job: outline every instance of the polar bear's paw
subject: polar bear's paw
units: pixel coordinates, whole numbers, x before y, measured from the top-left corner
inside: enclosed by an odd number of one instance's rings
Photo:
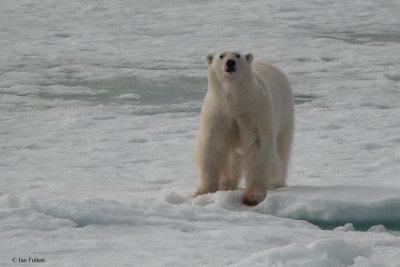
[[[267,194],[266,190],[264,191],[250,189],[244,194],[242,199],[242,203],[249,206],[256,206],[266,198],[266,194]]]

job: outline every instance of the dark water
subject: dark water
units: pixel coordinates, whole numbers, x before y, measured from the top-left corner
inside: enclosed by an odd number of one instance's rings
[[[99,92],[94,95],[78,95],[56,96],[66,99],[80,100],[87,101],[97,104],[122,104],[151,105],[174,104],[183,103],[198,100],[203,98],[207,89],[207,81],[204,79],[200,79],[183,77],[179,77],[160,80],[148,79],[142,79],[135,77],[120,77],[122,78],[93,80],[70,80],[58,81],[57,84],[68,86],[80,86],[90,88]],[[135,94],[138,98],[124,97],[128,94]]]
[[[43,98],[85,101],[95,105],[99,104],[106,105],[133,105],[137,106],[152,105],[152,106],[182,104],[192,102],[202,102],[207,90],[207,78],[197,78],[181,77],[177,77],[159,80],[153,79],[146,79],[134,77],[123,77],[111,79],[87,80],[72,79],[57,81],[52,83],[40,84],[42,86],[62,85],[69,87],[78,87],[90,88],[94,94],[83,94],[78,91],[75,94],[70,92],[53,94],[47,90],[35,93],[36,96]],[[294,95],[295,104],[298,105],[313,101],[316,97],[309,94],[295,94]],[[200,105],[196,107],[190,108],[190,106],[186,106],[190,112],[200,112]],[[171,108],[171,112],[184,112],[185,106],[177,109]],[[149,112],[155,114],[159,112],[155,110],[154,112]],[[148,110],[143,113],[148,115]]]
[[[51,98],[60,98],[66,100],[74,100],[87,101],[94,104],[112,105],[119,104],[148,105],[159,105],[178,104],[196,101],[202,101],[207,91],[207,79],[203,78],[175,77],[161,80],[151,79],[145,79],[134,77],[120,77],[122,78],[91,80],[78,80],[80,79],[59,81],[49,84],[41,84],[42,86],[59,85],[74,87],[79,86],[89,88],[96,92],[94,95],[80,94],[78,91],[75,95],[70,93],[64,95],[60,94],[54,95],[47,92],[42,93],[38,93],[38,97]],[[310,102],[317,97],[311,95],[294,93],[295,104],[301,104]],[[134,94],[138,97],[129,97],[129,94]]]
[[[400,236],[400,223],[396,221],[392,220],[393,221],[382,221],[378,219],[377,217],[375,221],[362,222],[364,221],[347,222],[341,221],[330,221],[316,220],[312,220],[306,219],[306,221],[315,225],[324,230],[332,230],[337,227],[345,225],[347,223],[352,223],[356,231],[366,231],[372,227],[372,226],[379,225],[383,225],[387,230],[391,231],[395,231],[394,235],[395,234]]]

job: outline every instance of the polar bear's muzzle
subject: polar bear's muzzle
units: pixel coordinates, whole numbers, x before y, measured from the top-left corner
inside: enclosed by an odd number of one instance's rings
[[[227,60],[226,64],[225,71],[229,73],[232,73],[236,71],[236,62],[234,60],[230,59],[228,60]]]

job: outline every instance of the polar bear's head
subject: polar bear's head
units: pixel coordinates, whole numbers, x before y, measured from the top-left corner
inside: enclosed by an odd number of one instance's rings
[[[244,55],[237,52],[229,51],[225,51],[216,55],[210,54],[206,56],[206,61],[208,65],[210,79],[215,78],[221,83],[230,82],[238,82],[242,81],[245,76],[251,71],[251,64],[253,60],[253,56],[251,53]]]

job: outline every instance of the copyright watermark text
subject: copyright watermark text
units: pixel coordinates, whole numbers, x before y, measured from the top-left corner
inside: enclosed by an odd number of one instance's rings
[[[12,260],[13,263],[44,263],[47,261],[43,258],[31,257],[13,257]]]

